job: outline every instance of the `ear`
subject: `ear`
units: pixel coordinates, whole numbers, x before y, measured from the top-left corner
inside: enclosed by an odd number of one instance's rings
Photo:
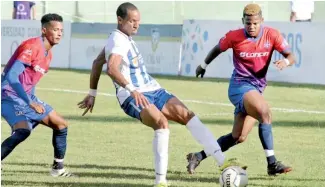
[[[244,24],[244,16],[242,19],[242,23]]]
[[[46,32],[46,27],[42,27],[41,31],[44,36]]]
[[[261,23],[265,22],[264,21],[264,17],[261,17]]]
[[[119,16],[117,18],[118,24],[122,24],[123,20],[123,18]]]

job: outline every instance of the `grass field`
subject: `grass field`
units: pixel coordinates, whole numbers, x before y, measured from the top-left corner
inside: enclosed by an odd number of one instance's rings
[[[77,104],[86,94],[71,91],[83,91],[87,92],[89,83],[89,72],[81,71],[51,70],[40,83],[36,92],[38,97],[50,104],[69,121],[68,149],[65,162],[69,170],[79,175],[79,178],[56,179],[49,176],[49,171],[53,156],[53,149],[51,144],[52,134],[51,129],[41,126],[37,127],[28,140],[17,147],[14,151],[2,164],[2,186],[9,186],[90,187],[130,187],[153,186],[154,177],[152,145],[153,134],[152,130],[142,125],[122,112],[115,97],[111,96],[98,95],[93,113],[81,118],[82,111],[77,108]],[[288,84],[272,84],[267,88],[265,96],[272,108],[273,116],[273,127],[275,150],[278,159],[293,166],[294,172],[276,177],[267,177],[266,172],[266,160],[258,136],[257,127],[254,128],[246,142],[231,149],[225,154],[229,157],[237,157],[243,162],[248,164],[249,186],[268,187],[325,187],[325,86],[292,85]],[[159,76],[158,80],[163,86],[183,100],[202,120],[214,133],[216,137],[231,131],[233,120],[233,108],[227,98],[227,89],[228,83],[222,80],[206,79],[200,80],[191,78],[163,77]],[[168,179],[173,186],[188,187],[209,187],[218,186],[218,175],[214,160],[210,158],[202,162],[195,175],[188,175],[185,167],[187,163],[185,157],[186,153],[201,150],[200,146],[192,139],[190,134],[185,127],[172,123],[171,127],[169,167]],[[114,89],[111,81],[106,75],[102,75],[99,88],[100,92],[114,95]],[[2,141],[10,134],[10,128],[2,118]]]

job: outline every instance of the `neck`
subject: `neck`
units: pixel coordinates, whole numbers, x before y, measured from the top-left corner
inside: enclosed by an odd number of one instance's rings
[[[47,38],[43,36],[42,39],[44,43],[45,50],[48,51],[53,47],[52,43],[51,45],[50,42],[46,39]]]
[[[120,27],[119,25],[117,28],[117,29],[123,33],[128,36],[130,36],[130,35],[123,31]]]

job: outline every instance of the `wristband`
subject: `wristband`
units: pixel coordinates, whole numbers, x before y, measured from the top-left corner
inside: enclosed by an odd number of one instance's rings
[[[205,68],[209,65],[208,64],[207,65],[204,61],[201,65],[202,69],[207,69]]]
[[[125,89],[129,91],[130,92],[132,92],[136,90],[136,88],[131,84],[129,84],[125,86]]]
[[[90,89],[88,94],[91,96],[96,97],[97,94],[97,90],[95,89]]]
[[[286,58],[284,60],[287,66],[291,65],[290,64],[290,61]]]

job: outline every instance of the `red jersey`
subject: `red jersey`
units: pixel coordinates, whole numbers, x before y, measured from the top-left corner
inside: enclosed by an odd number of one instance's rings
[[[2,77],[7,73],[15,62],[18,61],[22,62],[25,66],[25,70],[19,76],[19,80],[23,86],[24,90],[27,94],[30,94],[32,90],[39,81],[43,76],[48,71],[50,63],[52,59],[52,55],[51,51],[46,52],[43,41],[41,37],[30,38],[30,39],[26,40],[20,44],[12,56],[3,70]],[[17,95],[7,82],[2,81],[2,96]]]
[[[230,48],[234,49],[233,50],[233,63],[235,68],[233,73],[232,78],[239,80],[243,80],[244,79],[259,87],[264,88],[266,85],[266,76],[267,72],[272,56],[274,49],[281,53],[286,50],[291,50],[288,44],[279,31],[269,27],[262,26],[259,35],[255,38],[251,38],[246,34],[245,29],[241,29],[230,31],[222,38],[220,39],[219,44],[221,51],[225,51]]]

